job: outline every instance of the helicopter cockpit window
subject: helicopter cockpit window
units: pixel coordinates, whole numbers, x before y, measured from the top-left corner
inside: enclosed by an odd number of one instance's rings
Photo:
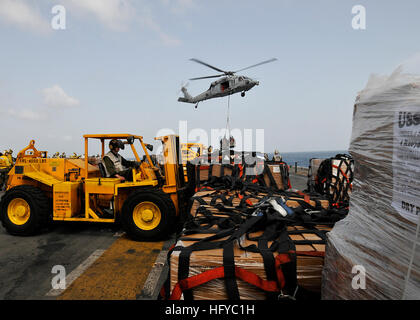
[[[244,79],[241,75],[238,79],[239,81],[243,81]]]

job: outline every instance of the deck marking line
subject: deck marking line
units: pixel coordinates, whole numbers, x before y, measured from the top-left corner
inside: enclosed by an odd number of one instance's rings
[[[98,249],[100,250],[95,250],[90,256],[75,269],[66,277],[66,286],[67,288],[88,268],[107,250]],[[66,290],[67,289],[52,289],[45,295],[48,296],[58,296]]]

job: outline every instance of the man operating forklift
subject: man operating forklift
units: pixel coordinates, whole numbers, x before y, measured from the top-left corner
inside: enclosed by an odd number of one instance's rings
[[[123,158],[119,153],[120,149],[124,149],[124,143],[120,140],[116,139],[112,139],[109,144],[110,151],[103,157],[103,162],[105,169],[107,177],[114,177],[119,178],[121,182],[126,181],[133,181],[132,168],[138,167],[141,163],[134,161],[129,161]]]

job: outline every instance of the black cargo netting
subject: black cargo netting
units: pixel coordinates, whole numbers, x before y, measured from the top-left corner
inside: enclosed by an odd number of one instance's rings
[[[168,255],[168,261],[175,252],[178,256],[177,283],[171,292],[169,278],[166,284],[163,296],[173,299],[178,299],[182,296],[186,301],[194,299],[194,288],[217,278],[223,278],[227,297],[232,300],[241,299],[237,283],[239,279],[257,287],[265,293],[267,299],[290,298],[302,297],[303,288],[298,294],[296,255],[322,256],[322,252],[296,252],[296,245],[325,245],[327,229],[319,229],[320,224],[331,228],[335,222],[345,217],[347,213],[346,208],[332,208],[327,197],[315,192],[302,192],[290,189],[287,164],[274,164],[284,168],[277,170],[282,176],[282,186],[276,181],[268,164],[263,162],[252,165],[224,164],[211,164],[207,166],[194,165],[194,174],[189,173],[189,179],[195,179],[196,192],[190,201],[188,215],[183,229],[177,236],[177,245],[171,249]],[[223,266],[206,271],[194,276],[190,275],[190,257],[195,252],[222,248]],[[260,254],[266,279],[259,278],[254,274],[235,266],[234,248],[246,252],[251,252]],[[290,236],[304,234],[311,233],[317,236],[317,240],[307,239],[291,240]],[[193,242],[189,245],[183,245],[184,242]],[[244,174],[253,171],[257,174]],[[207,175],[202,178],[203,170]],[[256,168],[261,164],[263,168]]]

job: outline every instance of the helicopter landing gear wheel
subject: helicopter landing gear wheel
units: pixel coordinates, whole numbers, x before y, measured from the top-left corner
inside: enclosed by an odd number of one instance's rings
[[[241,95],[243,97],[245,97],[245,92],[242,92]]]

